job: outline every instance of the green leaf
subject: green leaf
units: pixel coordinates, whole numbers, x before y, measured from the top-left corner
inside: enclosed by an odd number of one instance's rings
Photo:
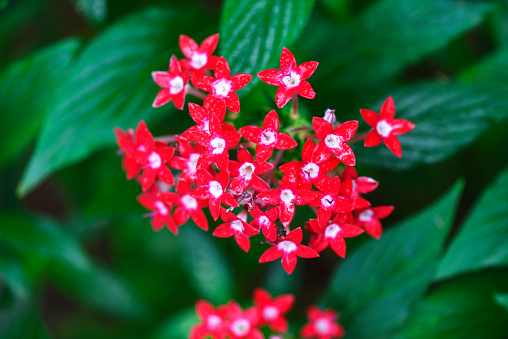
[[[182,266],[188,274],[189,280],[201,297],[213,303],[226,303],[229,299],[234,298],[236,294],[234,278],[229,260],[218,248],[210,232],[206,233],[200,229],[191,221],[181,228],[178,236],[179,256]]]
[[[461,74],[460,79],[466,82],[476,82],[487,83],[493,86],[508,86],[508,48],[505,48],[498,51],[482,62]]]
[[[0,122],[0,160],[0,164],[4,163],[9,160],[26,146],[34,137],[44,116],[45,108],[56,89],[60,84],[64,75],[80,44],[78,40],[71,39],[60,42],[10,65],[0,75]]]
[[[494,297],[495,302],[499,305],[502,306],[508,313],[508,294],[495,294]]]
[[[493,8],[492,3],[456,0],[386,0],[377,2],[372,6],[360,17],[346,26],[331,32],[326,57],[322,59],[315,80],[326,75],[329,81],[321,82],[319,86],[325,89],[336,91],[337,86],[347,88],[376,83],[395,75],[407,66],[415,63],[428,54],[443,47],[458,36],[479,24],[487,12]]]
[[[241,72],[253,74],[251,85],[259,80],[255,74],[268,68],[278,68],[282,47],[289,47],[301,33],[310,16],[315,0],[226,0],[223,7],[220,32],[221,36],[220,44],[222,55],[227,59],[233,74]]]
[[[486,272],[486,273],[465,277],[444,283],[431,291],[416,307],[403,330],[398,337],[403,338],[491,338],[505,338],[508,334],[508,312],[495,302],[493,295],[499,292],[508,292],[508,275],[504,272]]]
[[[80,13],[89,21],[96,24],[103,22],[107,18],[108,12],[107,4],[107,0],[73,0],[76,10]]]
[[[502,265],[508,265],[508,168],[506,168],[497,179],[484,192],[463,224],[459,232],[453,239],[437,271],[436,278],[441,279],[464,272]]]
[[[133,15],[117,23],[89,44],[68,73],[68,78],[61,85],[48,109],[44,125],[33,155],[18,187],[18,194],[22,196],[26,194],[51,173],[65,166],[78,162],[101,147],[114,144],[113,127],[118,126],[123,128],[134,127],[142,119],[153,118],[156,113],[160,114],[169,109],[174,115],[176,110],[171,103],[164,109],[155,110],[151,106],[159,87],[151,80],[150,72],[160,69],[167,69],[170,55],[178,52],[178,35],[185,30],[189,34],[206,24],[208,19],[202,19],[199,12],[182,9],[151,8]]]
[[[23,300],[27,301],[31,293],[31,284],[28,277],[22,264],[18,259],[11,256],[7,258],[0,254],[0,281],[4,282],[10,289],[17,299]]]
[[[165,339],[169,338],[174,339],[184,339],[189,338],[189,334],[191,329],[193,325],[198,324],[200,321],[195,313],[194,309],[188,309],[177,313],[179,314],[174,315],[162,325],[160,329],[158,329],[154,336],[150,337],[153,339]]]
[[[348,255],[343,265],[333,274],[331,282],[321,300],[322,306],[332,307],[342,314],[340,320],[346,329],[350,338],[390,338],[403,325],[412,306],[417,302],[431,282],[438,260],[442,245],[452,224],[455,209],[459,199],[462,185],[458,182],[438,201],[417,215],[387,231],[378,242],[370,239],[353,253]]]
[[[416,127],[409,133],[398,137],[402,146],[402,158],[397,158],[383,144],[374,148],[366,148],[358,143],[354,151],[359,163],[391,169],[406,169],[423,163],[428,164],[433,164],[453,155],[474,141],[489,127],[505,118],[508,114],[508,97],[505,90],[487,85],[452,83],[443,84],[437,83],[425,83],[407,86],[392,93],[396,108],[396,118],[407,119],[415,123]],[[384,97],[378,103],[370,108],[378,113]],[[368,127],[363,121],[363,126]]]

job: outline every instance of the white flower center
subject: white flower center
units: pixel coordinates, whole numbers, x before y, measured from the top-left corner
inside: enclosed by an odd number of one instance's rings
[[[261,216],[257,219],[260,226],[268,226],[270,223],[269,219],[265,216],[263,215]]]
[[[263,131],[262,135],[261,136],[261,143],[265,145],[270,145],[276,142],[276,136],[275,132],[271,131]]]
[[[236,319],[231,325],[231,330],[236,336],[241,337],[245,336],[246,334],[250,332],[251,326],[250,322],[248,320],[244,319]]]
[[[235,231],[238,232],[243,233],[244,228],[242,222],[239,220],[235,220],[230,223],[230,227]]]
[[[177,76],[172,79],[171,79],[169,83],[170,87],[170,94],[176,94],[180,92],[184,89],[184,84],[183,79],[179,76]]]
[[[161,158],[158,153],[154,152],[152,152],[149,156],[148,158],[149,164],[152,169],[155,169],[159,168],[162,164],[162,162]]]
[[[221,318],[219,316],[215,315],[211,315],[207,317],[206,322],[208,328],[211,329],[216,329],[222,322]]]
[[[155,206],[160,214],[163,215],[168,215],[168,210],[164,204],[164,203],[160,201],[156,201],[155,204]]]
[[[197,209],[198,205],[197,200],[193,197],[189,195],[186,195],[181,198],[181,202],[184,207],[189,210],[192,210]]]
[[[191,155],[190,153],[189,159],[187,163],[188,170],[193,174],[196,172],[197,163],[199,159],[200,155],[201,154],[193,153]]]
[[[297,87],[300,83],[301,76],[299,74],[292,71],[291,72],[283,77],[282,81],[287,88],[292,88]]]
[[[209,191],[212,196],[216,198],[220,198],[223,192],[223,191],[222,187],[220,183],[216,181],[211,181],[209,184]]]
[[[231,90],[232,86],[230,81],[225,79],[221,79],[216,81],[212,85],[215,91],[215,95],[216,95],[220,97],[224,97],[228,96],[228,95]]]
[[[341,137],[337,135],[333,134],[330,134],[326,136],[325,141],[326,146],[327,146],[330,148],[342,148],[342,142],[343,142]]]
[[[240,177],[241,176],[247,180],[249,180],[251,179],[253,174],[254,174],[255,168],[254,164],[246,162],[239,168]]]
[[[277,246],[278,249],[285,252],[286,253],[290,253],[294,251],[296,251],[297,247],[296,244],[290,241],[281,241]]]
[[[335,238],[337,235],[341,230],[341,228],[336,224],[332,224],[328,226],[327,227],[325,231],[325,237],[328,238]]]
[[[335,204],[335,200],[332,196],[328,195],[325,195],[321,200],[321,205],[326,208],[328,208],[334,205]]]
[[[317,333],[321,335],[325,335],[329,333],[331,329],[330,323],[328,319],[320,318],[314,323],[314,327],[315,327]]]
[[[279,314],[279,310],[276,307],[272,306],[266,306],[263,310],[263,318],[270,321],[275,319],[277,318]]]
[[[213,148],[212,153],[213,154],[217,155],[218,154],[222,154],[226,146],[226,144],[225,140],[219,137],[213,138],[210,142],[211,147]]]
[[[383,137],[388,137],[393,129],[391,125],[386,122],[385,120],[382,120],[377,123],[376,128],[377,132]]]
[[[307,164],[302,168],[302,169],[305,179],[310,180],[317,178],[317,177],[319,173],[319,166],[311,162]]]
[[[204,53],[194,52],[192,55],[190,64],[193,68],[198,69],[200,69],[205,66],[208,60],[208,57],[206,53]]]
[[[283,202],[287,204],[292,202],[292,201],[295,197],[291,190],[287,189],[283,190],[282,191],[280,197],[280,198]]]
[[[363,222],[367,222],[371,220],[374,214],[373,210],[367,209],[359,215],[359,220]]]

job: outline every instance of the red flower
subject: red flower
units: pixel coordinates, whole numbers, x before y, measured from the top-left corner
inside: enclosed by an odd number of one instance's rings
[[[204,147],[204,151],[200,156],[198,160],[197,167],[198,170],[203,169],[211,165],[215,161],[220,171],[229,171],[229,155],[228,150],[232,148],[237,144],[241,137],[237,130],[229,124],[224,123],[220,123],[216,115],[213,113],[209,123],[209,133],[198,131],[191,131],[192,141],[196,141]]]
[[[258,328],[256,328],[256,325],[259,321],[259,317],[256,308],[250,308],[243,312],[241,307],[235,302],[230,302],[227,306],[225,312],[229,320],[227,328],[228,334],[230,335],[230,339],[263,339],[264,337]]]
[[[318,198],[311,205],[315,207],[319,207],[317,218],[320,227],[324,227],[331,218],[332,212],[343,213],[351,212],[353,210],[353,206],[349,200],[349,196],[351,195],[352,187],[352,183],[351,179],[347,179],[341,184],[339,177],[334,177],[332,180],[327,177],[317,183],[317,188],[322,192],[318,192]]]
[[[226,321],[224,317],[225,311],[225,307],[223,306],[218,307],[216,311],[213,306],[213,305],[206,301],[202,300],[198,300],[196,304],[196,312],[201,322],[201,323],[192,327],[189,337],[191,339],[202,339],[207,338],[210,336],[215,339],[223,339],[226,335]]]
[[[293,148],[297,146],[297,142],[288,135],[284,133],[278,132],[279,128],[279,121],[277,113],[273,110],[268,113],[263,122],[263,128],[256,126],[245,126],[240,129],[241,134],[249,141],[258,144],[256,148],[256,160],[263,164],[272,154],[274,149],[285,150]]]
[[[138,150],[132,153],[136,158],[137,163],[140,164],[143,169],[141,181],[142,189],[144,191],[148,190],[154,183],[157,177],[164,182],[170,185],[175,185],[174,178],[169,168],[165,165],[169,163],[174,154],[175,149],[168,147],[163,143],[155,142],[152,135],[148,129],[144,121],[140,121],[136,130],[136,144],[138,144]]]
[[[285,106],[292,97],[295,92],[301,96],[312,100],[315,96],[315,93],[310,84],[306,80],[314,73],[319,63],[312,61],[303,63],[297,67],[296,61],[292,53],[284,47],[281,54],[280,61],[280,66],[281,70],[275,69],[269,69],[258,73],[258,77],[264,82],[270,85],[279,86],[276,93],[276,103],[279,108]]]
[[[211,92],[207,96],[213,105],[215,101],[224,101],[228,109],[237,114],[240,110],[240,102],[238,96],[235,92],[246,86],[253,76],[243,73],[230,76],[230,69],[228,64],[224,57],[220,57],[215,67],[214,74],[215,78],[205,75],[194,76],[192,79],[193,84],[198,88],[206,92]]]
[[[293,295],[289,294],[285,294],[274,298],[265,290],[261,288],[255,288],[253,299],[260,316],[260,320],[258,326],[263,326],[268,325],[274,332],[285,333],[288,329],[288,323],[284,316],[292,307],[295,299]]]
[[[370,202],[362,198],[361,198],[359,194],[364,194],[369,193],[376,189],[379,183],[375,180],[369,177],[359,177],[355,168],[350,166],[346,166],[342,173],[341,178],[342,182],[348,178],[351,178],[353,184],[350,198],[353,202],[354,209],[359,209],[364,208],[370,206]]]
[[[181,156],[175,156],[170,160],[169,165],[171,167],[182,171],[180,174],[180,179],[188,182],[189,184],[195,181],[197,177],[196,172],[197,163],[200,156],[203,151],[203,147],[197,143],[194,149],[186,140],[179,137],[175,137],[178,142],[178,150]]]
[[[214,231],[213,236],[224,238],[234,236],[235,240],[241,249],[248,253],[250,247],[250,242],[249,237],[255,235],[260,232],[254,228],[243,220],[238,217],[232,213],[227,212],[223,209],[221,213],[221,218],[225,223],[218,226]]]
[[[179,40],[179,45],[182,52],[187,59],[181,59],[180,63],[183,69],[190,70],[195,74],[203,74],[204,69],[214,69],[219,57],[212,55],[216,48],[219,38],[219,34],[214,34],[203,41],[199,47],[193,39],[185,35],[180,35]]]
[[[393,206],[380,206],[378,207],[371,207],[355,211],[356,217],[356,225],[364,228],[367,233],[371,236],[376,239],[380,238],[382,234],[382,226],[379,220],[388,217],[392,212],[394,208]]]
[[[177,183],[176,190],[179,193],[169,192],[163,192],[158,195],[159,199],[164,202],[167,202],[174,206],[177,206],[173,212],[175,221],[178,226],[183,225],[191,217],[198,227],[199,227],[206,231],[208,230],[208,225],[206,217],[202,209],[207,206],[206,201],[199,201],[190,195],[190,190],[189,185],[185,180],[181,180]]]
[[[137,196],[138,202],[145,208],[154,212],[147,215],[151,217],[151,223],[153,231],[159,231],[166,225],[172,233],[177,234],[178,230],[177,226],[171,214],[172,205],[167,202],[163,201],[158,198],[158,191],[153,185],[151,189]]]
[[[307,316],[309,320],[309,323],[305,324],[299,334],[304,338],[330,339],[335,338],[341,338],[345,335],[345,331],[342,326],[337,323],[338,314],[333,309],[327,309],[323,311],[313,305],[307,309]]]
[[[192,133],[197,132],[210,133],[209,129],[209,125],[213,115],[217,116],[218,120],[222,122],[225,117],[225,103],[218,101],[215,106],[211,105],[209,100],[206,97],[204,103],[202,107],[194,103],[189,103],[189,112],[192,118],[197,125],[198,126],[193,126],[188,129],[183,133],[182,132],[182,137],[186,139],[192,140]]]
[[[322,229],[322,233],[312,235],[310,242],[310,247],[317,252],[323,251],[326,247],[330,246],[335,253],[344,259],[346,252],[346,243],[344,238],[354,237],[364,232],[362,231],[364,230],[357,226],[348,224],[340,224],[341,215],[338,215]],[[311,219],[311,226],[314,230],[321,226],[318,225],[312,225],[312,223],[317,223],[317,219]]]
[[[137,150],[138,146],[135,142],[135,139],[133,130],[129,128],[127,131],[123,131],[123,130],[119,128],[115,128],[114,131],[116,138],[117,143],[120,148],[124,153],[122,160],[122,167],[126,172],[127,179],[130,180],[137,176],[141,169],[141,165],[138,164],[134,155],[133,154],[134,151]]]
[[[217,220],[220,214],[221,202],[230,207],[238,207],[238,203],[236,201],[229,193],[225,192],[229,182],[229,174],[226,172],[221,172],[215,175],[215,179],[207,170],[199,170],[197,173],[197,183],[198,187],[190,193],[192,197],[203,200],[209,199],[209,209],[214,220]]]
[[[351,139],[357,131],[358,125],[358,121],[348,121],[338,126],[334,129],[331,123],[319,117],[314,117],[312,123],[317,137],[321,140],[318,144],[313,155],[313,161],[319,163],[328,160],[331,156],[333,154],[343,163],[350,166],[354,166],[356,162],[354,154],[349,145],[345,143]]]
[[[317,198],[317,192],[315,192],[303,189],[297,189],[297,177],[295,171],[291,171],[283,175],[279,189],[273,189],[269,192],[258,194],[257,198],[263,202],[272,205],[279,205],[280,219],[283,225],[287,227],[293,219],[295,211],[294,203],[299,206],[310,204]]]
[[[230,188],[240,193],[246,190],[249,185],[255,190],[261,192],[266,192],[270,191],[269,185],[258,176],[264,174],[274,166],[269,163],[264,163],[260,164],[256,161],[254,161],[250,153],[244,147],[240,147],[237,154],[237,159],[240,161],[230,161],[230,171],[232,176],[234,177],[230,184]]]
[[[315,145],[311,139],[307,139],[303,147],[302,154],[302,158],[303,162],[299,161],[291,161],[280,166],[279,168],[284,174],[294,169],[299,177],[299,188],[312,189],[312,183],[326,179],[329,177],[324,173],[331,171],[339,165],[340,161],[336,158],[332,158],[319,164],[312,162],[312,155],[315,149]]]
[[[260,208],[256,204],[251,212],[250,210],[250,214],[254,219],[250,223],[250,225],[257,229],[261,229],[264,236],[267,240],[275,241],[277,236],[277,231],[276,227],[274,223],[278,218],[279,214],[279,210],[278,207],[273,208],[263,213]]]
[[[382,105],[379,115],[377,113],[367,109],[361,109],[360,111],[362,116],[369,126],[373,128],[368,134],[365,140],[364,147],[372,147],[377,146],[383,141],[390,151],[397,156],[401,158],[401,146],[397,136],[403,134],[410,132],[415,126],[412,122],[402,119],[394,119],[395,113],[395,105],[392,97],[388,97]]]
[[[164,105],[172,100],[176,108],[182,110],[185,102],[185,88],[190,76],[190,72],[182,72],[180,65],[176,57],[173,55],[170,60],[169,68],[168,72],[162,72],[160,71],[152,72],[153,81],[162,88],[157,95],[152,105],[155,108]]]
[[[282,257],[281,261],[284,268],[288,274],[291,274],[295,268],[297,263],[297,256],[304,258],[314,258],[320,255],[310,248],[301,244],[303,236],[301,228],[296,228],[296,229],[287,234],[284,238],[277,238],[278,243],[274,245],[263,253],[259,260],[260,263],[263,263],[275,260]]]

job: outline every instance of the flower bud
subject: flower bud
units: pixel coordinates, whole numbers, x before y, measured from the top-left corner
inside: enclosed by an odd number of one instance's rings
[[[331,124],[334,125],[336,121],[335,110],[331,109],[327,109],[325,112],[324,119],[325,120]]]

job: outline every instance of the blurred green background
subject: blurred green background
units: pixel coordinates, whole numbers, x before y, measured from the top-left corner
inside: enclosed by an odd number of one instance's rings
[[[508,1],[436,0],[192,0],[183,1],[113,0],[0,0],[0,338],[186,338],[191,324],[198,322],[192,307],[199,297],[218,305],[234,298],[249,307],[253,289],[261,285],[273,294],[294,293],[298,302],[289,314],[291,333],[297,334],[310,304],[337,309],[349,338],[504,338],[508,337],[508,109]],[[365,197],[374,205],[395,205],[395,212],[383,222],[385,232],[379,242],[365,235],[347,241],[349,251],[344,261],[328,250],[315,260],[300,260],[294,274],[287,276],[278,262],[260,265],[257,260],[266,247],[253,238],[251,251],[245,255],[231,239],[217,239],[188,223],[176,237],[165,230],[155,234],[135,199],[140,185],[125,180],[112,131],[114,127],[130,128],[144,118],[155,135],[178,134],[191,125],[190,115],[169,105],[156,110],[150,106],[159,88],[151,81],[150,71],[166,69],[171,54],[181,57],[177,37],[184,33],[199,42],[217,31],[221,36],[217,53],[227,58],[234,72],[254,73],[277,66],[283,45],[291,49],[298,63],[313,60],[321,63],[310,81],[317,93],[315,100],[300,100],[301,124],[310,124],[311,116],[321,116],[326,108],[336,108],[338,120],[360,120],[359,108],[378,109],[388,95],[394,96],[398,116],[417,123],[413,132],[400,137],[404,156],[399,160],[382,146],[367,149],[355,144],[358,172],[380,181],[379,189]],[[274,107],[274,88],[254,80],[241,92],[242,108],[235,125],[256,124]],[[299,208],[293,225],[301,225],[312,214],[305,208]],[[288,106],[279,112],[288,129]],[[369,130],[362,120],[359,131]]]

